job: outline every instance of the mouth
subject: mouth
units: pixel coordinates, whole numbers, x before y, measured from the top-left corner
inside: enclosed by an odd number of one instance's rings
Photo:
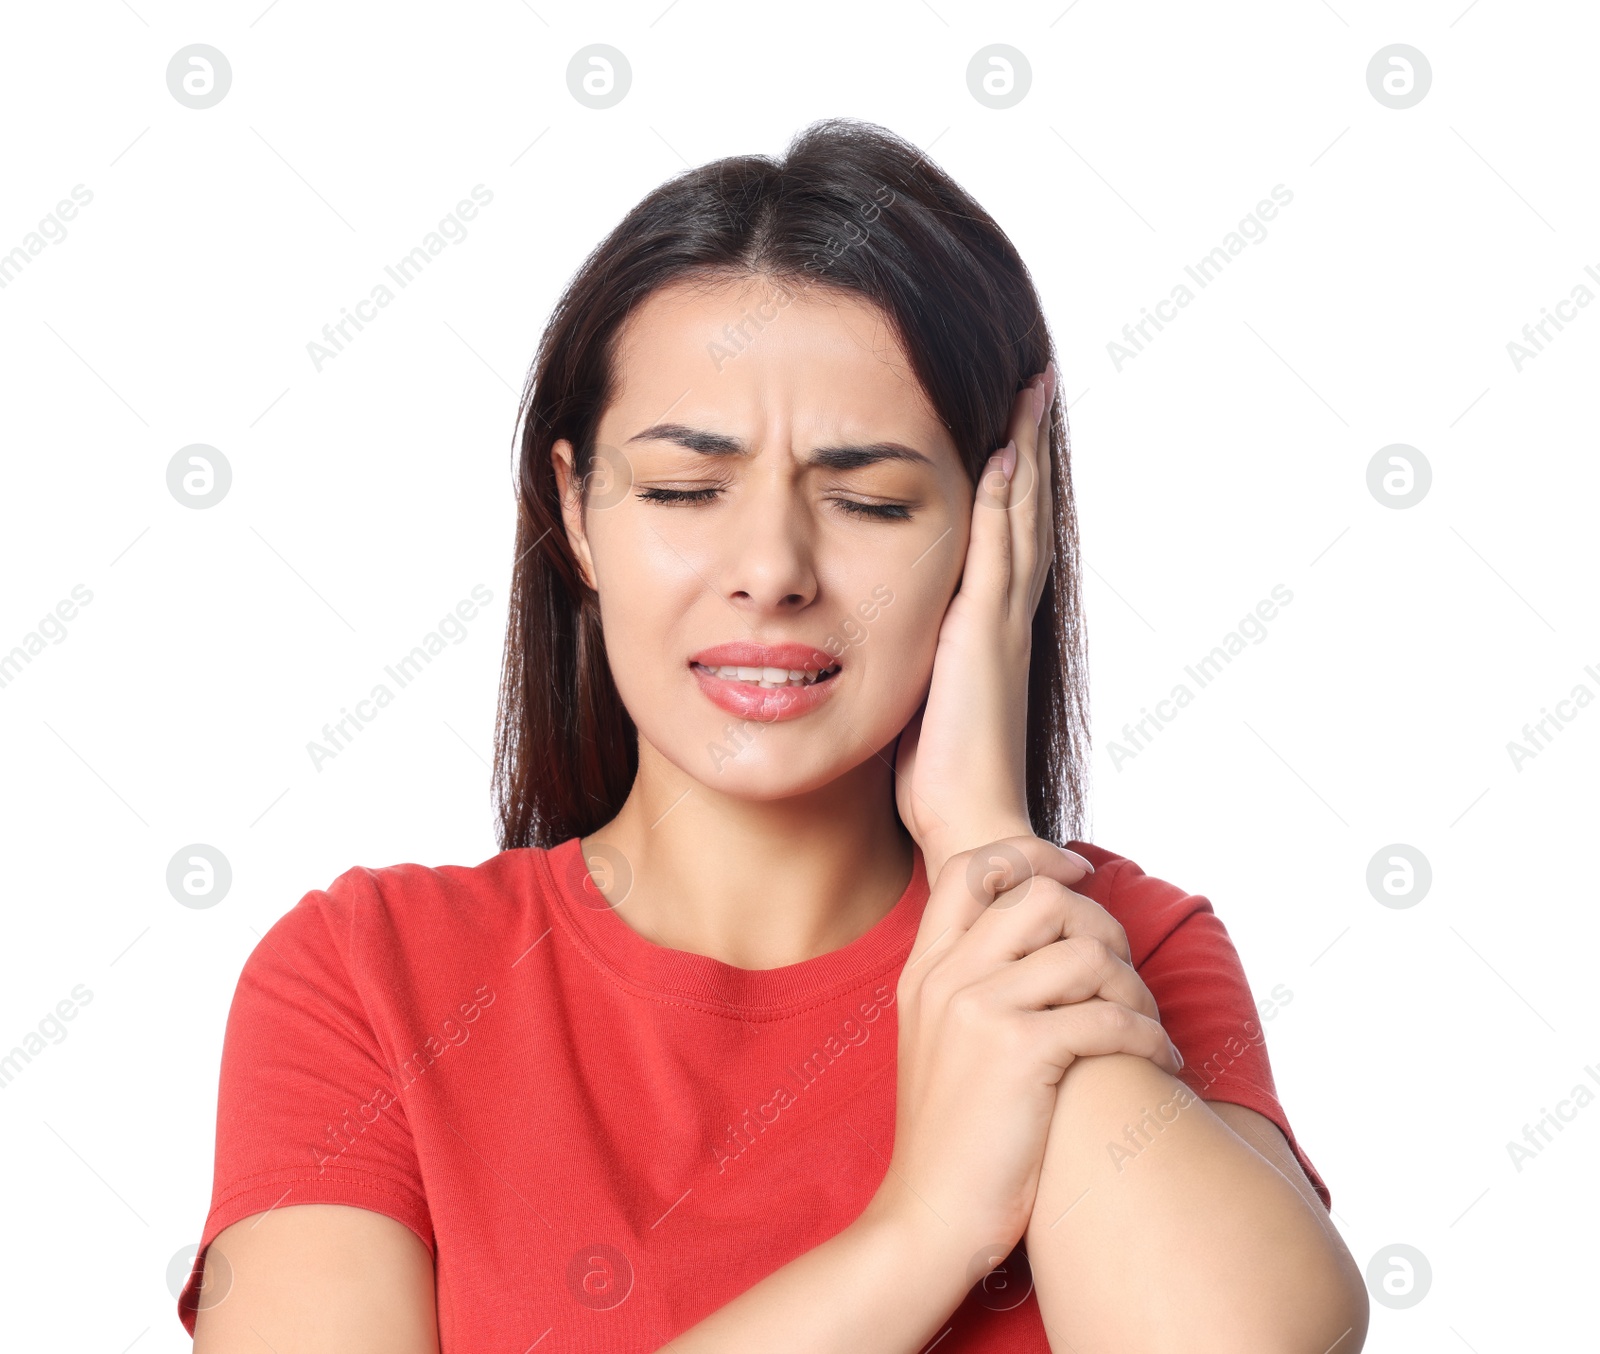
[[[691,661],[690,666],[697,672],[746,685],[754,689],[771,690],[786,688],[805,688],[827,682],[840,670],[838,663],[822,668],[789,669],[769,666],[760,667],[737,665],[712,665]]]
[[[736,641],[701,650],[687,661],[690,674],[705,697],[716,706],[743,719],[769,723],[796,719],[818,709],[832,698],[843,662],[824,649],[803,643],[760,644],[749,641]]]

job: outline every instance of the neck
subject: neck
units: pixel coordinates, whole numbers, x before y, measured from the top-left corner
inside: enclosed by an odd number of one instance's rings
[[[801,962],[850,944],[889,912],[910,882],[915,847],[895,808],[891,746],[818,790],[774,800],[755,800],[723,794],[684,774],[640,739],[640,771],[618,816],[581,841],[586,860],[601,855],[626,864],[620,869],[594,869],[595,883],[627,924],[654,944],[714,958],[743,969],[768,969]]]

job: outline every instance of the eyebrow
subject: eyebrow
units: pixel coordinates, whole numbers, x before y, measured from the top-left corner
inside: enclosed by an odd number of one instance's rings
[[[883,461],[898,460],[932,466],[930,458],[908,446],[894,441],[881,441],[867,444],[840,445],[817,448],[804,458],[806,464],[839,470],[857,469]],[[741,456],[749,454],[744,443],[734,437],[673,423],[651,425],[628,439],[629,443],[644,441],[666,441],[709,456]]]

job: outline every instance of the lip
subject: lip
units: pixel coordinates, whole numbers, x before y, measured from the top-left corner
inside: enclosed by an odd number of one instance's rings
[[[689,661],[702,663],[711,667],[726,666],[771,667],[793,670],[819,669],[840,664],[839,659],[813,646],[795,643],[768,645],[742,641],[716,645],[693,654]]]
[[[729,666],[772,667],[793,670],[840,666],[840,660],[813,646],[792,643],[769,645],[734,641],[702,650],[690,659],[692,673],[706,697],[719,708],[742,718],[765,723],[779,722],[808,714],[829,699],[839,679],[839,673],[823,682],[804,687],[761,688],[733,679],[726,679],[691,665],[698,662],[709,667]]]

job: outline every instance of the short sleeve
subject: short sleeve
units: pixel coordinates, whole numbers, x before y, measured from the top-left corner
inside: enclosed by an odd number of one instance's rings
[[[179,1298],[179,1317],[192,1337],[197,1305],[210,1300],[200,1294],[206,1250],[222,1229],[252,1214],[300,1203],[339,1203],[381,1212],[408,1226],[433,1251],[432,1225],[409,1125],[370,1018],[352,977],[351,945],[356,910],[377,896],[368,871],[357,869],[342,874],[327,890],[313,890],[269,929],[246,960],[236,986],[225,1028],[218,1094],[212,1197],[192,1271]]]
[[[1239,1104],[1264,1115],[1279,1127],[1325,1207],[1331,1207],[1331,1193],[1297,1139],[1277,1095],[1257,1005],[1229,933],[1207,899],[1147,874],[1133,861],[1122,860],[1109,880],[1109,902],[1104,906],[1127,930],[1134,966],[1155,999],[1162,1024],[1185,1060],[1179,1076],[1201,1099]]]

